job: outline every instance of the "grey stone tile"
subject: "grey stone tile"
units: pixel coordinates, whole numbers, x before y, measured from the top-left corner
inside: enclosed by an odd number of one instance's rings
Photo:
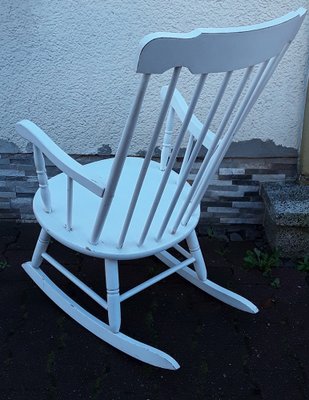
[[[38,188],[38,186],[36,182],[31,183],[26,181],[24,185],[16,185],[16,192],[17,194],[22,193],[31,193],[31,194],[35,193]]]
[[[244,201],[233,201],[232,203],[232,207],[239,208],[249,208],[264,209],[264,205],[262,201],[258,202],[250,201],[252,202]]]
[[[219,168],[219,175],[245,175],[245,168],[241,167],[243,168]]]
[[[208,207],[207,210],[207,212],[212,213],[219,213],[223,214],[224,213],[229,214],[234,213],[236,212],[235,208],[221,207]]]
[[[2,191],[4,192],[0,192],[0,198],[9,198],[7,199],[15,198],[16,196],[16,195],[15,191],[6,192]]]
[[[15,208],[32,207],[32,198],[23,198],[19,197],[11,200],[11,205],[14,209]]]
[[[220,222],[226,224],[261,224],[262,222],[262,217],[250,217],[246,218],[242,217],[236,218],[230,218],[222,217],[221,219],[220,217]]]
[[[15,169],[11,169],[5,168],[7,169],[0,169],[0,177],[2,176],[19,177],[25,176],[25,172],[20,170]]]
[[[255,181],[264,182],[283,181],[285,180],[285,174],[256,174],[252,175],[252,180]]]
[[[11,208],[10,203],[9,201],[1,201],[0,199],[0,210],[3,209],[9,209]]]

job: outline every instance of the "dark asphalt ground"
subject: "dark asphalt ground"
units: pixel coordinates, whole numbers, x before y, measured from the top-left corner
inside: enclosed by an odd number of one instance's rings
[[[264,277],[259,270],[247,270],[243,268],[243,260],[246,250],[254,248],[256,244],[252,242],[231,242],[226,244],[212,238],[201,238],[202,249],[208,265],[210,279],[249,298],[260,308],[260,313],[253,315],[241,312],[215,300],[175,274],[123,303],[122,314],[122,331],[130,336],[159,348],[174,357],[182,367],[177,372],[152,367],[133,359],[101,341],[63,313],[31,280],[21,268],[21,263],[30,259],[38,233],[38,226],[30,224],[21,225],[2,223],[0,229],[1,238],[0,252],[0,400],[24,400],[117,399],[152,400],[163,399],[292,400],[309,399],[309,335],[308,308],[309,296],[308,275],[295,269],[293,263],[283,259],[282,267],[274,269],[271,278]],[[104,291],[104,270],[102,261],[79,255],[54,242],[49,252],[98,292]],[[153,257],[130,263],[121,263],[121,289],[125,290],[160,271],[160,263]],[[100,318],[106,321],[105,312],[49,267],[43,267],[67,293]],[[277,278],[277,288],[269,285]]]

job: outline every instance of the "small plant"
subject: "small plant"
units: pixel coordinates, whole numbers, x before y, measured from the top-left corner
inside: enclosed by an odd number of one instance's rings
[[[276,277],[278,278],[274,278],[270,284],[271,287],[272,285],[272,287],[277,289],[278,288],[281,286],[280,279],[281,278]]]
[[[10,266],[6,260],[4,259],[5,260],[0,260],[0,271],[2,271],[9,267],[10,267]]]
[[[248,250],[244,258],[244,264],[246,268],[251,269],[257,269],[262,272],[264,276],[270,276],[272,268],[279,266],[280,260],[278,251],[276,250],[272,253],[267,253],[260,250],[256,248],[252,250]]]
[[[52,352],[48,353],[47,360],[47,372],[48,374],[52,374],[55,366],[55,353],[54,351],[50,351]]]
[[[297,265],[297,269],[300,271],[307,272],[309,272],[309,257],[307,254],[303,259],[299,261]]]
[[[223,246],[218,249],[214,252],[221,256],[225,258],[225,256],[229,253],[230,249],[229,251],[228,247],[223,247]]]
[[[215,234],[213,229],[210,225],[207,229],[207,235],[210,239],[214,238]]]

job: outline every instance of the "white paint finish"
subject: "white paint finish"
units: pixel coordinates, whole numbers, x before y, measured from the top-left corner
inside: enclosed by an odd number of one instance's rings
[[[186,115],[188,111],[188,105],[183,97],[180,92],[176,89],[171,102],[171,105],[176,112],[179,119],[182,124],[181,128],[182,130],[184,125],[188,131],[193,135],[196,140],[202,130],[203,124],[199,120],[193,113],[192,117],[189,120],[185,125],[183,123],[185,119]],[[212,131],[208,131],[203,142],[203,146],[208,149],[214,139],[215,135]],[[164,99],[167,91],[167,87],[163,86],[160,91],[162,100]]]
[[[125,239],[133,213],[135,209],[137,202],[150,162],[152,156],[154,152],[155,147],[164,122],[165,117],[168,111],[170,102],[174,92],[178,79],[182,67],[176,67],[173,72],[172,77],[167,93],[166,97],[164,101],[161,109],[153,132],[151,138],[146,154],[144,158],[142,166],[140,170],[138,178],[128,211],[121,235],[118,243],[118,247],[121,248]],[[118,149],[117,152],[118,155]]]
[[[33,145],[33,151],[34,161],[36,169],[40,191],[41,198],[44,206],[44,211],[48,213],[52,212],[51,211],[51,205],[50,194],[48,184],[48,179],[45,166],[45,162],[43,154],[39,148],[35,145]]]
[[[190,256],[189,254],[189,258],[184,261],[179,263],[179,262],[171,268],[162,272],[162,273],[158,274],[154,277],[147,280],[124,293],[120,296],[120,301],[123,301],[129,298],[143,290],[160,281],[171,275],[181,269],[195,262],[195,258]]]
[[[172,137],[174,128],[174,124],[175,110],[173,106],[172,108],[172,103],[167,116],[167,117],[162,146],[161,154],[160,159],[160,170],[163,171],[166,169],[167,162],[172,150]]]
[[[202,252],[201,251],[198,239],[196,234],[193,230],[189,236],[188,236],[186,240],[189,248],[189,251],[195,259],[194,268],[198,278],[202,281],[206,281],[207,277],[207,271]]]
[[[92,171],[93,175],[88,175],[83,166],[67,154],[47,135],[35,124],[28,120],[22,120],[16,124],[16,130],[18,134],[32,143],[34,147],[34,158],[40,186],[42,190],[42,195],[44,199],[46,211],[50,211],[49,201],[47,194],[48,186],[47,177],[45,169],[45,163],[42,152],[47,156],[50,161],[62,171],[79,183],[87,188],[97,195],[102,196],[104,192],[105,182],[100,181],[97,176],[96,171]]]
[[[120,329],[121,321],[120,297],[119,292],[119,280],[118,265],[118,261],[116,260],[105,259],[105,267],[106,285],[108,310],[108,314],[109,326],[113,333],[118,333]]]
[[[44,293],[51,299],[65,312],[75,320],[95,335],[107,343],[125,353],[135,358],[151,365],[167,369],[175,370],[179,368],[179,364],[171,357],[167,354],[153,347],[133,339],[121,333],[113,333],[108,325],[103,322],[88,312],[67,295],[50,280],[42,270],[33,268],[30,262],[26,262],[22,266],[27,273]]]
[[[42,255],[46,250],[48,246],[50,241],[50,237],[43,228],[41,231],[35,248],[33,254],[31,261],[31,264],[33,268],[39,268],[43,261],[43,259]]]
[[[46,229],[49,234],[65,245],[77,251],[97,257],[115,259],[128,259],[144,257],[172,246],[187,237],[198,223],[200,208],[196,208],[195,212],[187,226],[181,226],[175,235],[171,234],[171,227],[190,189],[190,184],[186,184],[173,213],[167,230],[160,241],[154,240],[176,187],[178,179],[178,174],[172,170],[167,183],[148,235],[143,245],[139,247],[137,243],[142,231],[147,216],[151,208],[154,197],[158,189],[162,173],[159,163],[151,161],[139,196],[126,239],[122,248],[117,247],[118,242],[134,191],[138,177],[136,171],[140,170],[143,162],[141,158],[126,158],[122,173],[99,241],[97,245],[88,243],[100,204],[101,198],[92,193],[84,187],[74,181],[73,194],[74,202],[72,210],[73,229],[69,232],[66,228],[67,211],[65,194],[67,182],[65,174],[60,174],[50,179],[49,184],[51,196],[52,211],[49,215],[44,211],[42,201],[38,191],[35,195],[33,205],[35,215],[40,225]],[[108,159],[83,166],[86,172],[92,175],[92,171],[98,171],[102,181],[109,174],[113,163],[113,159]]]
[[[98,304],[102,307],[106,309],[108,308],[107,306],[107,302],[103,299],[95,292],[85,284],[56,260],[44,251],[41,255],[46,261],[56,269],[69,280],[73,283],[78,287]],[[32,267],[34,266],[32,260],[31,263]]]
[[[246,26],[227,28],[219,28],[197,29],[187,33],[174,33],[164,32],[152,33],[143,38],[140,45],[136,71],[143,73],[160,74],[174,67],[183,66],[189,69],[192,74],[218,73],[245,68],[249,66],[258,64],[279,54],[285,43],[292,41],[297,33],[306,13],[304,7],[279,18],[263,23]]]
[[[221,286],[216,284],[208,279],[204,281],[200,280],[197,274],[191,269],[187,267],[177,271],[177,273],[190,282],[205,292],[223,302],[233,307],[249,313],[255,314],[259,311],[257,307],[251,302],[245,298]],[[161,252],[155,255],[155,256],[171,268],[179,262],[176,258],[166,251]]]
[[[95,244],[97,243],[106,219],[115,191],[125,160],[136,125],[144,97],[147,86],[149,81],[150,75],[143,74],[142,77],[139,89],[130,112],[124,129],[121,138],[110,173],[108,176],[107,187],[106,191],[105,191],[103,200],[100,205],[90,242]]]
[[[282,15],[301,6],[309,7],[308,1],[302,0],[297,1],[279,0],[272,1],[258,0],[247,2],[243,0],[207,1],[186,2],[182,0],[149,2],[125,2],[118,0],[103,3],[98,0],[90,0],[86,2],[65,2],[58,0],[52,2],[31,0],[12,5],[11,0],[1,0],[0,40],[3,57],[1,64],[1,138],[12,141],[25,150],[25,142],[14,136],[14,123],[18,120],[27,117],[42,125],[65,150],[71,153],[94,153],[104,144],[110,144],[115,151],[138,81],[134,74],[134,65],[139,41],[146,33],[158,31],[188,32],[197,27],[239,26],[262,22]],[[253,138],[272,139],[276,144],[297,148],[301,130],[305,90],[305,76],[307,71],[309,22],[307,17],[302,28],[253,111],[237,136],[235,140],[248,140]],[[148,132],[153,126],[153,106],[160,107],[159,88],[167,82],[161,77],[154,81],[155,89],[138,130],[143,140],[134,140],[131,153],[144,148]],[[181,90],[185,96],[192,90],[190,84],[182,84]],[[192,77],[192,87],[196,83]]]

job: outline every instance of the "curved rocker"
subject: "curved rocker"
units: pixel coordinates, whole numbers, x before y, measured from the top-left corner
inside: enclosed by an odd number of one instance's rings
[[[53,283],[41,269],[32,267],[31,262],[27,262],[21,265],[27,273],[46,295],[52,300],[65,312],[81,325],[98,337],[119,350],[141,361],[151,365],[167,369],[175,370],[181,366],[171,356],[153,347],[133,339],[121,333],[114,333],[110,330],[109,326],[88,312],[74,301]]]
[[[176,272],[181,276],[208,294],[229,305],[239,310],[254,314],[258,313],[259,309],[249,300],[207,279],[203,281],[199,279],[196,272],[189,268],[186,267]],[[155,256],[171,268],[178,264],[178,260],[167,252],[163,251]]]

